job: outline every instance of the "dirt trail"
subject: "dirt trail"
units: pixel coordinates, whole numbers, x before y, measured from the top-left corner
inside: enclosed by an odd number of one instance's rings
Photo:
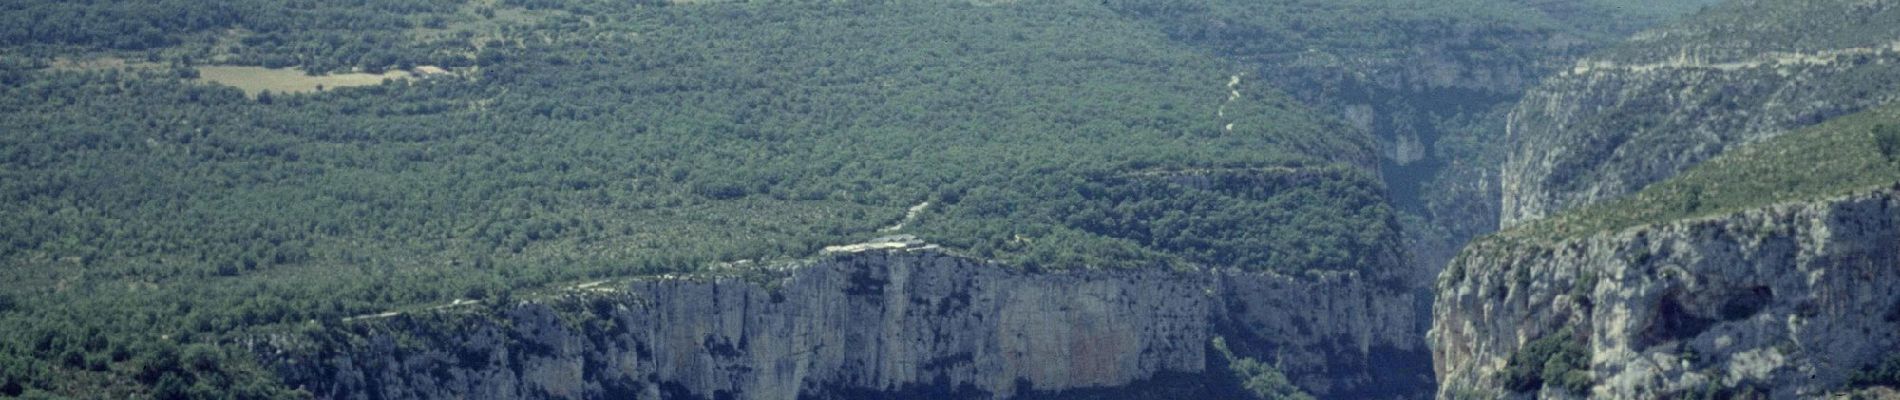
[[[349,322],[358,320],[375,319],[388,318],[401,315],[403,313],[391,311],[382,313],[361,315],[343,318],[341,322]]]
[[[1846,48],[1807,53],[1772,52],[1766,53],[1749,60],[1719,63],[1711,63],[1693,59],[1688,55],[1679,56],[1675,59],[1659,63],[1624,65],[1609,61],[1582,60],[1567,73],[1570,75],[1579,75],[1597,72],[1645,72],[1669,69],[1712,69],[1724,71],[1731,71],[1777,65],[1826,66],[1846,57],[1900,52],[1900,41],[1894,41],[1885,46]]]
[[[1225,109],[1234,102],[1241,98],[1241,94],[1237,87],[1241,84],[1242,75],[1231,75],[1227,87],[1231,93],[1228,98],[1217,110],[1217,124],[1220,118],[1225,118]],[[1230,122],[1224,125],[1225,132],[1232,132],[1235,124]]]
[[[1301,171],[1296,168],[1281,166],[1266,166],[1264,167],[1204,168],[1180,169],[1166,169],[1129,172],[1118,175],[1123,178],[1173,176],[1219,173],[1246,172],[1283,173],[1292,173]]]
[[[907,224],[919,216],[921,212],[925,210],[931,203],[926,201],[909,208],[908,209],[903,219],[894,225],[879,229],[878,232],[890,232],[903,229]]]
[[[453,308],[481,304],[482,301],[456,298],[449,303],[425,308],[423,311],[438,311]],[[348,322],[362,320],[380,319],[396,317],[405,314],[401,311],[390,311],[381,313],[358,315],[341,319],[342,322]]]

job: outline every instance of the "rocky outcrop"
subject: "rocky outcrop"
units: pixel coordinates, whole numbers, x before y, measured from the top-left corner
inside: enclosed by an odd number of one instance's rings
[[[1474,244],[1441,276],[1430,335],[1441,398],[1541,397],[1640,398],[1682,398],[1697,394],[1766,395],[1771,398],[1815,398],[1844,387],[1852,373],[1900,349],[1900,188],[1841,198],[1779,205],[1717,217],[1680,221],[1573,239],[1531,239],[1516,232]],[[1565,348],[1585,361],[1572,365],[1556,360]]]
[[[1386,396],[1429,393],[1431,382],[1412,296],[1404,289],[1392,289],[1347,274],[1296,278],[1234,271],[1089,271],[1027,272],[932,251],[876,250],[720,277],[647,278],[613,286],[569,290],[555,297],[459,311],[443,311],[350,322],[304,335],[273,336],[254,345],[255,352],[288,383],[325,398],[650,398],[771,399],[924,396],[935,398],[1028,398],[1116,388],[1150,396],[1182,397],[1218,393],[1228,372],[1207,346],[1217,334],[1246,354],[1277,362],[1300,387],[1323,396]]]
[[[1680,43],[1657,41],[1674,31],[1664,30],[1643,35],[1648,39],[1583,62],[1529,92],[1510,115],[1506,136],[1511,150],[1502,171],[1502,224],[1506,227],[1568,209],[1627,194],[1674,175],[1735,146],[1773,137],[1823,121],[1900,99],[1900,47],[1888,44],[1784,50],[1762,45],[1755,53],[1740,54],[1747,43],[1705,43],[1703,47],[1685,47]],[[1775,22],[1752,23],[1729,36],[1747,37],[1751,30],[1771,30]],[[1850,26],[1900,24],[1900,20],[1862,20],[1840,23]],[[1673,53],[1657,54],[1640,46],[1674,49]]]

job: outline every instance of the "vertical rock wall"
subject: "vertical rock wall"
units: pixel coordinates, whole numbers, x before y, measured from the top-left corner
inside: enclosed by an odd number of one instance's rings
[[[979,261],[929,252],[874,251],[830,258],[753,277],[646,279],[612,290],[593,290],[514,305],[401,316],[349,323],[308,336],[277,336],[256,346],[261,357],[293,386],[301,386],[323,398],[712,398],[774,399],[921,396],[944,398],[1029,398],[1092,390],[1174,390],[1176,397],[1212,393],[1228,373],[1207,344],[1221,334],[1243,352],[1278,362],[1299,385],[1319,395],[1419,395],[1430,391],[1431,379],[1410,294],[1348,275],[1295,278],[1233,271],[1100,271],[1022,272]]]
[[[1817,202],[1781,205],[1719,217],[1684,221],[1562,241],[1499,238],[1472,245],[1442,276],[1430,339],[1441,384],[1440,398],[1497,397],[1681,398],[1701,393],[1754,394],[1777,398],[1815,398],[1843,388],[1851,374],[1900,349],[1900,192],[1887,191]],[[1585,350],[1587,391],[1567,391],[1550,382],[1514,391],[1505,377],[1526,344],[1567,330],[1576,333],[1565,340]]]

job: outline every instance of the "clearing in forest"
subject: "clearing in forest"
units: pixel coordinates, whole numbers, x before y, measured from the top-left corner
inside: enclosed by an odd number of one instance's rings
[[[275,69],[251,66],[204,66],[198,68],[199,80],[231,86],[244,90],[247,95],[253,96],[262,91],[267,90],[276,93],[297,93],[317,91],[321,88],[367,86],[380,84],[386,80],[405,79],[413,76],[409,71],[393,70],[379,74],[365,73],[344,73],[321,75],[309,75],[300,69],[292,68]]]

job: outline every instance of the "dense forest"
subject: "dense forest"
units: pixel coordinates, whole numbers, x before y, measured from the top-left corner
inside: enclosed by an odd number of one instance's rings
[[[1231,268],[1289,274],[1349,273],[1391,281],[1402,258],[1398,218],[1368,132],[1316,110],[1323,96],[1416,108],[1389,90],[1349,87],[1276,88],[1262,65],[1346,75],[1409,60],[1426,47],[1468,64],[1528,65],[1555,51],[1502,41],[1515,38],[1603,40],[1708,1],[1300,0],[1187,2],[1158,0],[954,1],[259,0],[66,2],[25,0],[0,5],[0,216],[0,384],[0,397],[300,398],[252,360],[248,346],[275,333],[319,331],[357,315],[422,309],[462,299],[493,305],[551,286],[590,279],[708,271],[710,266],[745,260],[775,261],[820,256],[824,247],[900,233],[1018,269]],[[294,67],[309,73],[419,71],[412,79],[293,92],[245,91],[200,75],[212,66]],[[1469,132],[1498,109],[1449,106],[1416,124]],[[1290,389],[1265,362],[1247,359],[1234,372],[1262,394]],[[1441,158],[1478,162],[1482,138],[1458,137]]]
[[[496,302],[523,290],[597,277],[697,271],[723,261],[812,257],[823,247],[879,236],[919,202],[931,204],[900,230],[956,251],[1026,269],[1231,267],[1284,272],[1347,271],[1377,275],[1396,258],[1396,231],[1366,138],[1239,74],[1240,67],[1196,50],[1167,45],[1168,34],[1098,3],[1065,1],[991,6],[958,2],[889,2],[663,5],[634,2],[262,1],[19,3],[5,5],[0,83],[0,229],[0,263],[0,396],[207,398],[299,397],[249,360],[244,345],[272,332],[321,329],[350,316],[470,299]],[[198,79],[195,67],[218,64],[301,67],[313,73],[438,66],[455,72],[365,87],[254,95]],[[76,61],[123,60],[103,68]]]

